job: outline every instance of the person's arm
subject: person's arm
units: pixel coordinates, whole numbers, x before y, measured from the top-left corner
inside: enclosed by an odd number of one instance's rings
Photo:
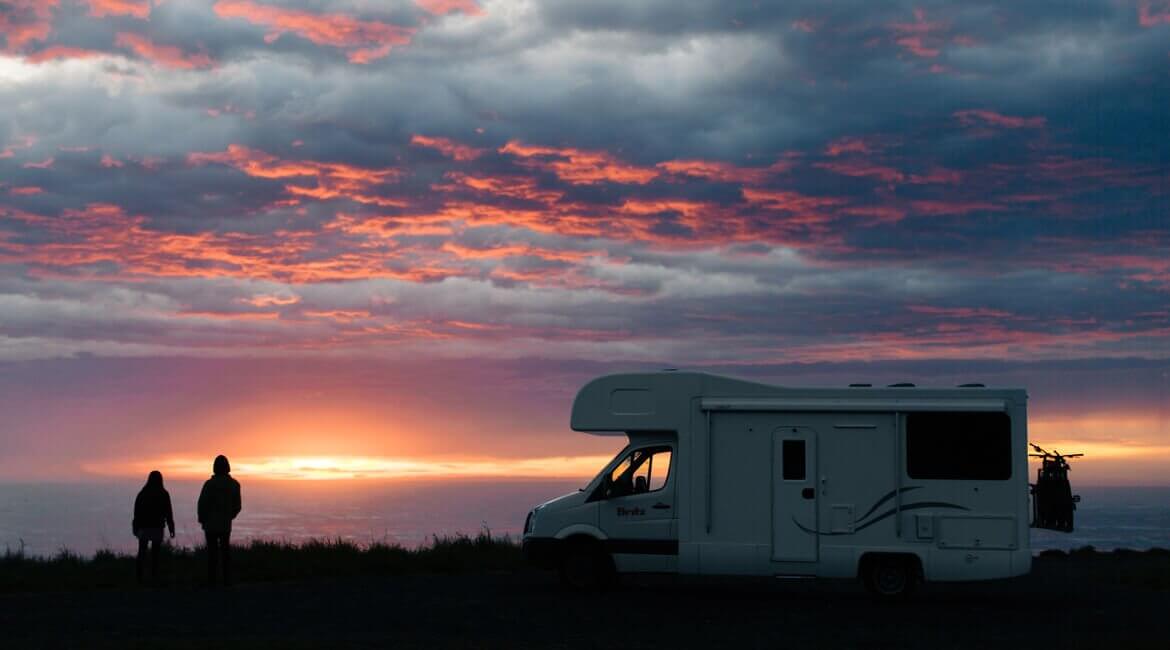
[[[200,524],[204,523],[205,512],[206,508],[206,497],[208,484],[205,482],[201,490],[197,503],[197,519]]]
[[[172,503],[168,493],[164,492],[165,516],[166,525],[168,526],[171,539],[175,537],[175,525],[174,521]]]
[[[132,533],[136,538],[138,535],[138,523],[142,507],[142,494],[140,491],[135,500],[132,522]]]
[[[236,518],[242,509],[242,502],[241,489],[238,481],[234,483],[233,498],[233,504],[232,519]]]

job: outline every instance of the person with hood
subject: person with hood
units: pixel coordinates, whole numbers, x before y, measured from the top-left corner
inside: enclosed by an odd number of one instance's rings
[[[230,563],[230,537],[232,521],[242,509],[240,484],[230,476],[230,467],[227,457],[220,455],[214,459],[212,477],[204,483],[197,504],[198,520],[205,533],[208,562],[208,586],[215,586],[218,565],[222,565],[224,587],[231,584]]]
[[[139,541],[136,567],[137,581],[143,583],[148,544],[150,548],[151,570],[151,579],[158,581],[159,560],[163,538],[164,525],[168,528],[172,539],[176,534],[170,495],[164,487],[162,473],[156,470],[150,472],[146,483],[136,497],[132,522],[132,531]]]

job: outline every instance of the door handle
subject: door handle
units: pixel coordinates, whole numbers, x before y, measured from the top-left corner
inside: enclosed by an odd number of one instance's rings
[[[652,506],[653,509],[670,509],[671,507],[670,505],[660,502]]]
[[[810,500],[815,498],[815,488],[807,487],[802,490],[801,494],[802,498]]]

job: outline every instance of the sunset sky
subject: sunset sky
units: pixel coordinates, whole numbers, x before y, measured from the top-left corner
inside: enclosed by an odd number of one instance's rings
[[[254,476],[586,476],[622,443],[568,431],[568,407],[580,383],[605,372],[680,367],[798,386],[905,381],[944,386],[975,381],[1028,388],[1032,440],[1088,454],[1073,476],[1097,484],[1170,484],[1170,1],[848,3],[630,0],[0,0],[0,479],[29,480],[139,475],[150,468],[201,477],[221,451]]]

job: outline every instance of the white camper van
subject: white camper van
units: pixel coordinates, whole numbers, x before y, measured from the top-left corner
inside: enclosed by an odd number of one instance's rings
[[[576,586],[594,584],[617,572],[671,572],[708,575],[769,575],[861,578],[872,591],[884,596],[904,595],[920,580],[943,581],[990,579],[1024,574],[1030,570],[1026,395],[1021,389],[990,389],[977,384],[945,389],[912,387],[785,388],[699,373],[665,372],[603,376],[582,387],[572,406],[572,430],[628,436],[629,444],[582,489],[539,505],[528,514],[523,537],[525,553],[533,562],[560,569],[563,579]]]

